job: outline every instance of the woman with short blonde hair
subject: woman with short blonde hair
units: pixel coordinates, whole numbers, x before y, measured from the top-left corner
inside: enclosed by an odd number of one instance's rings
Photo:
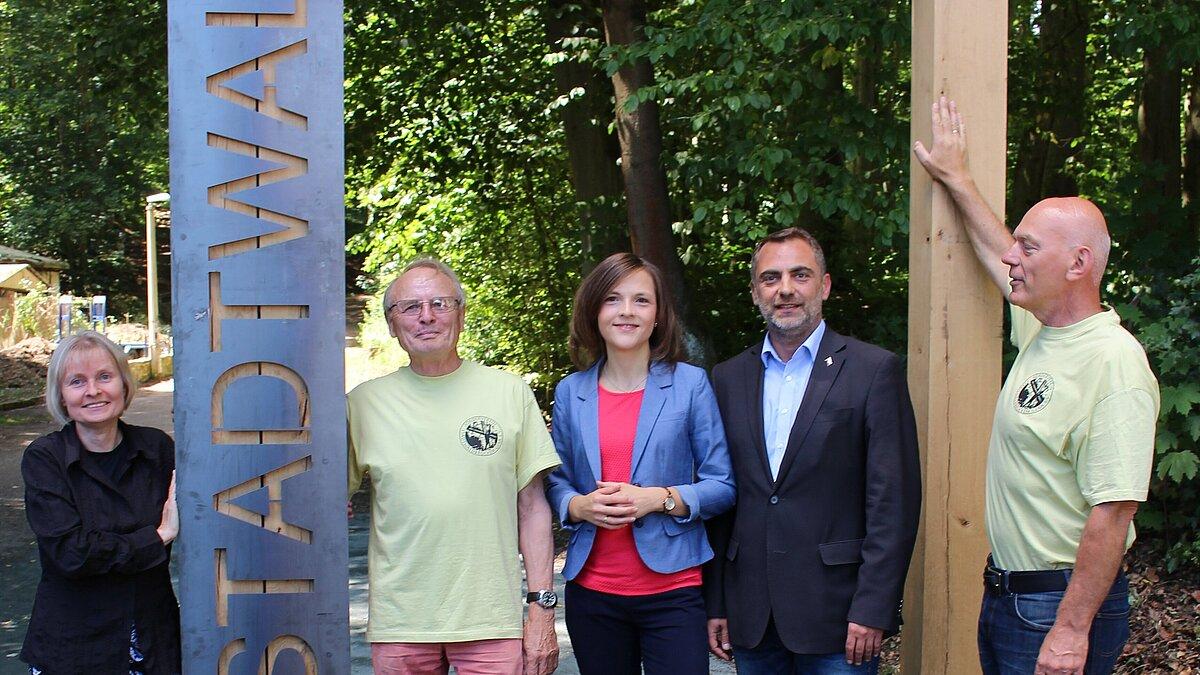
[[[22,459],[27,519],[37,539],[42,571],[21,656],[32,673],[107,673],[172,674],[181,672],[178,606],[169,577],[170,546],[179,529],[174,490],[174,447],[171,438],[158,429],[128,425],[120,420],[136,393],[136,382],[120,348],[100,333],[86,331],[63,340],[54,352],[47,372],[46,408],[63,427],[30,443]]]

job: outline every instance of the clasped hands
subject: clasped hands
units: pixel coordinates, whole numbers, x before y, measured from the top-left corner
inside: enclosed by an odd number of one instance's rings
[[[571,520],[578,522],[589,522],[602,529],[616,530],[626,526],[650,513],[661,511],[663,502],[668,493],[664,487],[641,487],[624,482],[606,481],[596,481],[597,489],[590,493],[573,497],[567,506]]]

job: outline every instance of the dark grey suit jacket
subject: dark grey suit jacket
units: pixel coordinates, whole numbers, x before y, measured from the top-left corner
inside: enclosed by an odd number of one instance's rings
[[[737,485],[736,509],[709,522],[709,535],[716,557],[705,567],[705,595],[709,617],[727,617],[733,645],[746,648],[758,645],[772,616],[784,646],[798,654],[826,654],[844,651],[848,621],[883,629],[889,634],[897,632],[904,584],[919,522],[921,487],[915,420],[901,359],[886,350],[841,335],[827,328],[814,362],[813,371],[792,429],[777,480],[772,480],[766,454],[762,414],[763,369],[760,343],[713,369],[714,388],[725,427]]]

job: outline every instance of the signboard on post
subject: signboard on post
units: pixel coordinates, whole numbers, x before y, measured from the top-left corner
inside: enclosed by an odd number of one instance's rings
[[[349,670],[344,379],[344,267],[342,89],[342,4],[335,0],[169,0],[169,63],[175,401],[175,418],[181,534],[178,544],[185,673],[345,673]]]
[[[91,298],[89,319],[90,317],[90,326],[92,330],[96,330],[102,333],[105,331],[107,319],[107,298],[103,295],[98,295]]]
[[[71,295],[60,295],[57,304],[57,316],[56,327],[57,339],[61,340],[73,333],[72,319],[74,299]]]

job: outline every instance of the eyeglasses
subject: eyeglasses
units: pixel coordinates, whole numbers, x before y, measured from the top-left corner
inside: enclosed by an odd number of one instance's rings
[[[428,304],[432,312],[436,314],[447,314],[455,311],[461,307],[463,303],[456,297],[436,297],[428,300],[410,299],[399,300],[386,307],[385,314],[390,313],[394,310],[405,316],[416,316],[420,314],[424,305]]]

